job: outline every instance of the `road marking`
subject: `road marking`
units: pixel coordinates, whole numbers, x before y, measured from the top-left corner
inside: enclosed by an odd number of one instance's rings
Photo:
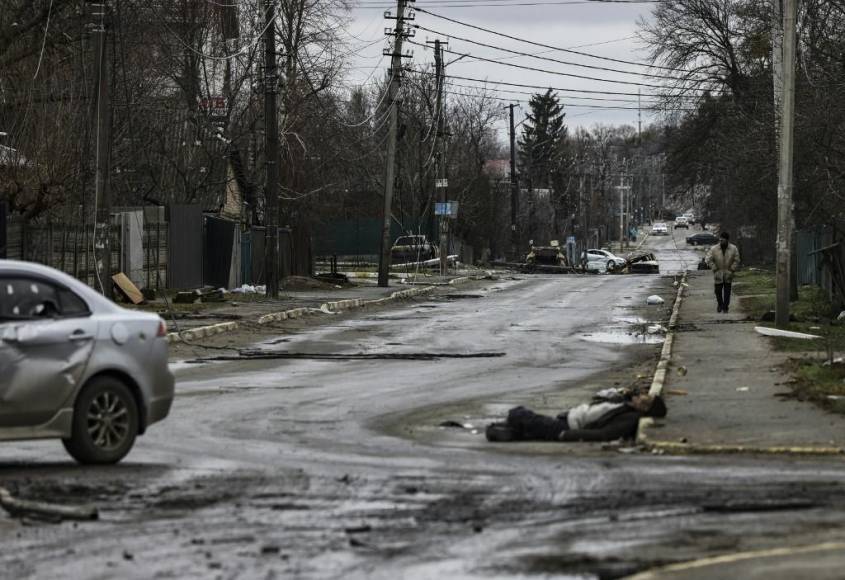
[[[822,551],[837,550],[845,550],[845,542],[827,542],[821,544],[806,546],[777,548],[736,553],[706,558],[665,566],[628,577],[628,580],[651,580],[660,578],[662,573],[670,572],[680,572],[712,566],[756,559],[796,555]]]

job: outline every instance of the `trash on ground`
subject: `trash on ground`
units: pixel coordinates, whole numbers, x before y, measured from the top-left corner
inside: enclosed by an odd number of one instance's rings
[[[680,376],[686,376],[688,372],[687,368],[684,366],[679,366],[676,372]]]
[[[667,389],[667,394],[674,395],[684,396],[688,395],[688,391],[683,389]]]
[[[647,332],[650,334],[664,334],[669,331],[663,326],[659,324],[649,325],[647,328]]]
[[[766,327],[756,326],[755,331],[762,335],[766,336],[787,338],[791,338],[807,340],[817,339],[821,337],[815,335],[809,334]]]
[[[122,272],[121,272],[112,276],[113,283],[124,297],[131,302],[136,305],[143,303],[145,299],[144,295],[130,279]]]
[[[845,321],[845,310],[844,310],[840,312],[836,319],[838,321]]]
[[[465,429],[463,424],[453,420],[447,420],[440,423],[438,427]]]
[[[739,392],[747,392],[750,390],[749,387],[737,387],[736,391]]]
[[[647,304],[652,305],[657,305],[664,304],[665,301],[660,296],[654,295],[652,295],[647,298]]]
[[[821,366],[830,366],[833,364],[841,364],[845,363],[845,357],[837,357],[829,361],[824,361]]]

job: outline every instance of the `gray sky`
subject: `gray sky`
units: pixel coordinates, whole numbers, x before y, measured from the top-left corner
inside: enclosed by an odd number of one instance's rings
[[[599,3],[535,6],[489,6],[509,2],[548,2],[552,0],[418,0],[414,5],[444,16],[513,36],[557,47],[570,48],[596,55],[632,61],[645,61],[645,52],[633,36],[638,30],[637,22],[640,16],[648,18],[654,5],[647,3],[639,4]],[[347,31],[357,48],[375,42],[352,60],[348,78],[354,84],[382,78],[389,63],[381,54],[388,41],[374,42],[384,37],[384,28],[394,26],[394,21],[384,19],[383,14],[387,6],[393,6],[391,12],[395,15],[395,4],[373,0],[362,0],[352,13],[353,21]],[[463,58],[448,67],[447,74],[489,80],[491,89],[496,81],[564,88],[636,93],[641,89],[645,107],[650,88],[627,84],[609,83],[531,71]],[[566,104],[567,124],[571,127],[592,125],[596,123],[637,125],[637,97],[560,92],[561,100]],[[629,71],[646,72],[644,67],[610,62],[546,49],[455,24],[417,11],[415,23],[440,33],[441,41],[452,35],[510,49],[572,62]],[[653,84],[660,81],[639,76],[584,68],[509,54],[449,37],[448,48],[454,51],[536,68],[615,80]],[[408,46],[414,53],[413,64],[433,62],[433,52],[418,46]],[[419,29],[415,41],[422,43],[437,36]],[[582,105],[633,107],[632,110],[590,109]],[[530,95],[501,93],[502,98],[527,101]],[[576,96],[621,99],[629,102],[587,100],[571,98]],[[655,119],[649,111],[643,111],[643,126]],[[499,85],[498,89],[530,92],[534,90]],[[487,4],[486,6],[454,7],[449,4]],[[456,59],[458,55],[446,54],[446,62]],[[479,84],[455,79],[458,84],[473,85]]]

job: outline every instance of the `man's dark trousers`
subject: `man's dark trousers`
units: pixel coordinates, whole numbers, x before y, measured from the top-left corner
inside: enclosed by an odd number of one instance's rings
[[[715,283],[715,294],[717,299],[717,303],[719,311],[723,312],[727,311],[730,305],[731,291],[732,283]]]
[[[521,406],[510,410],[507,419],[507,424],[513,431],[515,440],[544,440],[557,441],[561,432],[569,428],[566,418],[561,416],[554,418],[538,414]]]

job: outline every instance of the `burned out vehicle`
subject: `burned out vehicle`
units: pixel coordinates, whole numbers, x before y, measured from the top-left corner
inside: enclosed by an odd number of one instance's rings
[[[428,241],[426,235],[407,235],[398,237],[391,248],[391,260],[392,264],[413,263],[433,259],[438,257],[438,250],[435,244]]]
[[[649,251],[639,251],[628,254],[625,259],[625,264],[616,271],[621,271],[627,269],[629,273],[636,274],[659,274],[659,265],[656,257],[654,253]]]
[[[538,246],[532,245],[530,251],[526,256],[524,264],[522,266],[522,270],[528,272],[553,272],[560,273],[570,271],[570,265],[558,242],[553,240],[548,246]]]

